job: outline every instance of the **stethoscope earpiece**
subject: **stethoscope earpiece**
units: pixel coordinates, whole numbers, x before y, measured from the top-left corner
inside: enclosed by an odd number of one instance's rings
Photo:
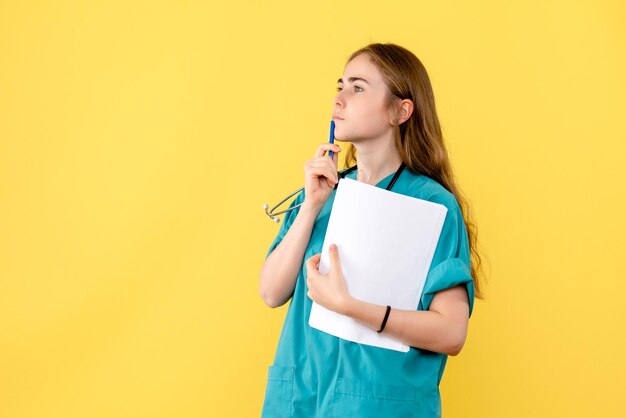
[[[303,204],[301,203],[282,211],[274,213],[275,210],[293,196],[299,193],[304,190],[304,186],[298,190],[292,193],[272,208],[273,209],[268,210],[269,206],[266,202],[263,207],[266,213],[274,222],[278,223],[281,221],[277,216],[291,211],[297,208]],[[346,175],[357,169],[356,165],[347,169],[342,172],[337,172],[340,179]],[[339,183],[337,183],[334,188],[336,189]]]
[[[266,213],[273,221],[279,224],[280,220],[277,216],[291,211],[297,208],[303,204],[301,203],[299,204],[277,213],[274,213],[274,209],[275,210],[294,195],[304,190],[304,187],[289,195],[270,210],[268,210],[269,206],[268,203],[264,204],[264,209]],[[385,190],[391,190],[397,179],[404,169],[406,164],[402,163],[396,172],[394,176]],[[356,165],[347,169],[342,172],[338,172],[339,179],[343,179],[345,175],[350,173],[357,169]],[[337,189],[339,182],[333,187]]]

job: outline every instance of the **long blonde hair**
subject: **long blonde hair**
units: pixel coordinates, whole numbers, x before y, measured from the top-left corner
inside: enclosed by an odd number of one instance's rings
[[[431,83],[425,68],[419,59],[410,51],[400,46],[393,44],[372,43],[354,52],[348,59],[346,64],[359,55],[367,54],[371,61],[381,72],[389,91],[388,104],[390,108],[396,98],[412,100],[415,109],[409,119],[397,127],[395,136],[396,144],[403,162],[413,172],[425,175],[437,181],[454,195],[460,207],[467,231],[471,258],[471,274],[474,281],[475,296],[480,299],[484,298],[481,284],[482,280],[481,257],[477,250],[477,229],[468,204],[456,184],[443,137],[435,106],[435,101]],[[345,165],[349,166],[356,163],[356,148],[350,143],[345,153]]]

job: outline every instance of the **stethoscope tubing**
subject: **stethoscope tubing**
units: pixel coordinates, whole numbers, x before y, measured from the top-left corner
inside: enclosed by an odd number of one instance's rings
[[[288,208],[280,212],[274,213],[274,211],[293,196],[299,193],[304,190],[304,186],[289,195],[272,208],[273,209],[268,210],[269,205],[267,204],[264,205],[264,209],[267,215],[273,220],[277,223],[281,221],[277,216],[291,211],[301,206],[303,203]],[[386,189],[387,190],[391,190],[397,179],[405,168],[404,161],[398,169]],[[356,165],[337,173],[340,180],[348,174],[357,169]],[[339,183],[337,183],[334,188],[336,190]]]

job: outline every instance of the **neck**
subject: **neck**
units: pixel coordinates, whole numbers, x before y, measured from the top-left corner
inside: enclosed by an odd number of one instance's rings
[[[400,155],[397,149],[393,137],[386,140],[369,141],[366,143],[355,143],[357,166],[357,180],[371,185],[375,185],[383,179],[396,171],[402,162]]]

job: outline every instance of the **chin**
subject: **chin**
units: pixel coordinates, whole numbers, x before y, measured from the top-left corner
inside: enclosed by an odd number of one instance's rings
[[[342,132],[337,132],[337,130],[335,130],[334,136],[336,141],[346,142],[346,140],[345,136],[340,133]]]
[[[336,129],[335,134],[335,140],[342,142],[353,142],[354,137],[353,139],[350,135],[346,135],[339,131],[339,133]]]

